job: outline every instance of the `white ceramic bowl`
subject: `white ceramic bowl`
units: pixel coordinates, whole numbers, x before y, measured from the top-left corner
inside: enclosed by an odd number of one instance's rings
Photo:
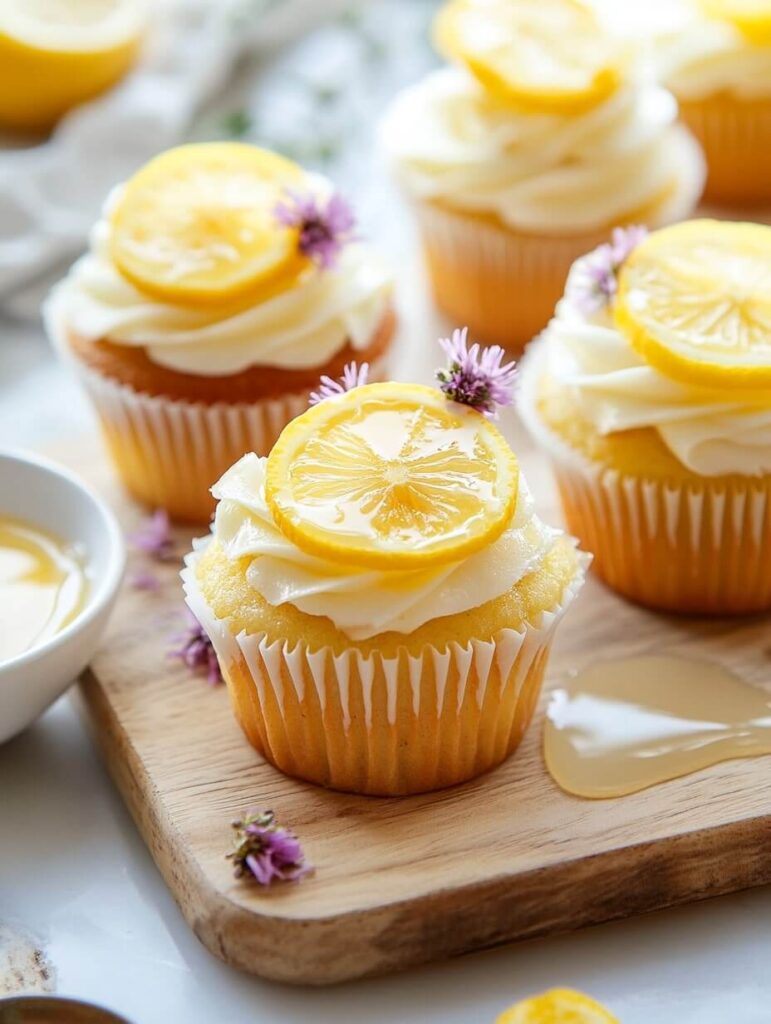
[[[93,656],[115,600],[125,567],[125,549],[120,529],[111,511],[84,483],[66,469],[34,455],[0,451],[0,516],[22,519],[83,548],[89,584],[85,606],[73,621],[46,642],[14,658],[0,663],[0,744],[28,726],[74,681]]]

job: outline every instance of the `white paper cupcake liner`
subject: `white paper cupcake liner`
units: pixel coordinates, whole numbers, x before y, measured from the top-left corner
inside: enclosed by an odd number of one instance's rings
[[[767,220],[771,212],[771,154],[768,149],[771,136],[771,106],[767,102],[747,101],[725,95],[693,101],[684,100],[681,104],[681,117],[702,145],[709,169],[705,199],[710,202],[754,207],[752,220]]]
[[[522,281],[553,291],[555,280],[564,279],[573,261],[597,244],[607,240],[608,228],[603,228],[575,235],[542,235],[521,233],[470,214],[468,216],[427,203],[417,204],[417,216],[424,238],[429,245],[441,249],[444,258],[462,273],[471,264],[477,266],[482,273],[486,271],[500,272],[504,269],[514,289]]]
[[[495,343],[517,351],[545,326],[563,287],[568,271],[574,260],[606,239],[606,230],[571,236],[538,235],[521,233],[478,217],[469,216],[428,203],[417,203],[417,215],[437,303],[454,321],[467,326],[477,338],[487,344]]]
[[[337,654],[330,648],[311,650],[306,644],[271,640],[264,634],[232,633],[226,621],[217,618],[202,595],[195,576],[195,565],[208,540],[197,543],[182,572],[186,601],[210,637],[223,669],[236,664],[246,665],[259,707],[279,718],[281,737],[275,747],[291,749],[300,717],[316,715],[326,730],[347,738],[347,744],[364,749],[365,779],[350,772],[309,780],[365,792],[389,792],[388,787],[371,782],[379,770],[393,778],[404,778],[404,768],[397,759],[416,755],[406,749],[406,731],[417,725],[452,739],[452,745],[465,747],[466,766],[453,775],[452,765],[432,764],[420,773],[420,782],[405,792],[429,789],[465,779],[500,762],[519,741],[535,706],[545,659],[556,627],[582,585],[588,556],[580,555],[580,566],[557,606],[520,630],[502,629],[489,641],[471,640],[466,646],[452,642],[442,651],[429,644],[416,656],[401,647],[393,657],[374,652],[365,657],[356,647]],[[394,740],[387,753],[377,751],[373,731],[386,723],[395,737],[403,734],[404,743]],[[262,753],[284,770],[309,778],[294,759],[288,767],[274,751],[262,749]],[[469,709],[473,706],[473,725],[468,727]],[[331,754],[323,760],[332,764]],[[408,691],[402,684],[408,678]]]

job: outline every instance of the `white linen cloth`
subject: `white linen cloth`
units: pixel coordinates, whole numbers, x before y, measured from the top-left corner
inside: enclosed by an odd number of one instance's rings
[[[153,155],[184,140],[193,119],[208,99],[224,86],[238,58],[247,52],[268,56],[293,37],[308,30],[340,5],[332,0],[153,0],[145,49],[137,66],[115,89],[66,115],[49,137],[36,146],[6,139],[0,140],[0,312],[30,318],[38,316],[39,303],[55,277],[84,248],[87,236],[111,187],[125,179]]]

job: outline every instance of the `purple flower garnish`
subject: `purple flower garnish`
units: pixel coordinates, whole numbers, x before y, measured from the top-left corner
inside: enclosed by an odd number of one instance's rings
[[[130,586],[134,589],[149,592],[154,592],[160,589],[160,580],[156,574],[148,570],[140,569],[131,575],[128,581]]]
[[[324,374],[321,378],[318,391],[312,392],[309,397],[309,405],[313,406],[330,398],[336,397],[367,383],[369,372],[369,363],[364,363],[359,367],[354,361],[344,367],[343,376],[337,381]]]
[[[618,288],[618,274],[622,266],[631,253],[647,236],[648,230],[643,226],[631,226],[627,228],[616,227],[613,231],[611,241],[600,246],[579,261],[570,276],[566,290],[566,296],[583,314],[588,315],[598,312],[609,305],[616,295]]]
[[[468,328],[455,329],[451,339],[440,339],[439,343],[448,357],[448,367],[435,371],[442,392],[453,401],[468,405],[491,419],[497,418],[496,406],[510,406],[513,401],[513,389],[517,372],[514,361],[501,366],[504,350],[497,345],[482,349],[477,342],[467,347]]]
[[[273,212],[278,224],[299,229],[299,249],[324,270],[334,269],[343,246],[354,240],[355,215],[344,198],[336,193],[332,194],[325,203],[318,197],[310,193],[302,193],[287,189],[286,199],[277,203]]]
[[[289,831],[277,825],[273,811],[250,810],[239,820],[233,821],[232,826],[235,831],[235,849],[226,856],[234,861],[234,874],[238,879],[249,873],[260,885],[268,886],[274,881],[298,881],[314,869],[306,863],[302,848],[297,838]]]
[[[169,518],[165,510],[159,508],[152,515],[145,518],[141,523],[139,529],[128,537],[129,542],[133,548],[146,554],[157,561],[167,561],[175,557],[174,542],[171,532]]]
[[[205,672],[208,681],[212,686],[224,682],[214,648],[209,637],[196,617],[190,610],[186,608],[187,626],[184,632],[172,638],[173,642],[177,645],[169,651],[169,657],[180,659],[189,668],[198,673]]]

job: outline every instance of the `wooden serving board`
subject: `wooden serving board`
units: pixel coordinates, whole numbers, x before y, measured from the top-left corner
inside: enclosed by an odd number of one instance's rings
[[[520,751],[505,766],[467,785],[430,795],[398,799],[364,798],[327,791],[287,778],[262,761],[240,734],[223,687],[212,687],[166,656],[169,634],[179,628],[183,607],[176,565],[161,567],[165,581],[158,595],[124,589],[106,643],[80,684],[81,704],[106,763],[181,910],[198,937],[213,953],[239,968],[283,981],[322,984],[397,970],[416,964],[771,882],[771,758],[733,761],[619,800],[587,801],[563,794],[546,774],[541,755],[543,703]],[[714,659],[771,689],[771,632],[769,620],[711,621],[667,617],[632,607],[591,579],[561,626],[547,676],[546,691],[568,671],[598,660],[662,651]],[[302,883],[265,889],[234,878],[225,854],[231,845],[230,821],[251,805],[271,809],[298,834],[317,873]],[[109,495],[128,528],[141,514],[119,492],[95,447],[80,446],[76,467]],[[544,516],[559,519],[547,468],[516,434],[514,441]],[[187,548],[189,535],[179,532],[180,548]]]

